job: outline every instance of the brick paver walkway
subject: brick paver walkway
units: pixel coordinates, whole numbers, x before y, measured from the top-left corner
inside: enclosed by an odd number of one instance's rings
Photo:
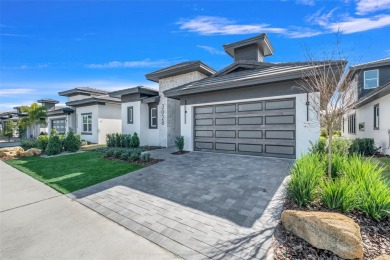
[[[278,221],[281,210],[283,195],[283,183],[293,160],[195,152],[179,156],[170,155],[167,149],[154,152],[153,157],[164,157],[165,161],[132,173],[89,187],[69,195],[86,206],[166,249],[186,259],[240,259],[265,258],[271,242],[274,228]]]

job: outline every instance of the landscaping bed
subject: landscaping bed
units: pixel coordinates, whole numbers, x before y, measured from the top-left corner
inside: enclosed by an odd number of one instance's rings
[[[171,154],[176,155],[181,155],[189,153],[189,151],[186,151],[182,150],[184,151],[179,151],[171,153]]]
[[[123,175],[137,170],[143,168],[141,165],[118,161],[112,161],[102,158],[102,153],[90,152],[84,152],[70,155],[50,158],[32,157],[8,160],[5,162],[60,192],[65,194],[71,192]]]
[[[390,184],[389,180],[390,162],[389,158],[383,157],[379,158],[367,157],[373,155],[374,148],[357,149],[351,146],[351,142],[342,138],[334,138],[333,143],[331,169],[328,169],[329,165],[326,143],[321,144],[321,141],[313,145],[311,152],[299,158],[291,169],[291,177],[287,189],[287,195],[284,205],[284,210],[307,211],[313,212],[310,216],[316,216],[320,221],[329,221],[330,214],[323,214],[319,212],[330,212],[342,214],[350,218],[351,222],[360,227],[360,234],[354,236],[360,238],[361,234],[362,241],[352,243],[364,255],[364,259],[372,259],[383,254],[390,254]],[[273,242],[275,259],[342,259],[333,252],[319,248],[326,248],[333,251],[339,250],[331,245],[337,243],[338,236],[334,236],[328,240],[321,241],[313,239],[314,230],[318,231],[319,223],[299,226],[302,222],[298,221],[294,229],[286,218],[276,229]],[[344,226],[338,219],[332,225],[333,230],[342,233]],[[371,140],[358,140],[365,147],[370,147]],[[305,232],[301,233],[302,227],[305,228]],[[307,242],[313,243],[317,248]],[[301,229],[296,229],[298,225]]]
[[[347,213],[338,212],[351,218],[358,224],[359,224],[364,245],[364,259],[373,259],[382,254],[390,254],[390,221],[384,221],[378,222],[356,210],[354,211]],[[275,259],[342,259],[330,251],[316,248],[312,246],[304,240],[296,236],[291,232],[287,231],[280,222],[275,229],[273,245],[274,249]],[[314,211],[337,212],[328,208],[318,202],[307,208],[301,208],[288,196],[284,205],[284,210],[297,210]]]

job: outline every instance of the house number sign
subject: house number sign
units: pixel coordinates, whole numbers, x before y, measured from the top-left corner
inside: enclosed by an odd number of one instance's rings
[[[161,124],[164,125],[165,123],[165,106],[163,103],[161,106]]]

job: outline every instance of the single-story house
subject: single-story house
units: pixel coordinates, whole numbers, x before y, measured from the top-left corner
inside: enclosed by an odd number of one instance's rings
[[[354,107],[343,116],[342,121],[342,136],[352,139],[359,138],[373,138],[377,147],[380,148],[379,152],[390,155],[390,116],[386,113],[390,113],[390,58],[357,65],[350,68],[347,73],[353,80],[353,87],[356,88],[356,98]]]
[[[80,134],[82,140],[88,141],[92,143],[102,144],[106,143],[106,134],[111,133],[121,132],[121,104],[120,99],[108,96],[108,92],[88,87],[81,87],[59,92],[59,95],[68,97],[67,107],[55,110],[48,115],[49,126],[62,129],[65,129],[66,133],[70,127],[78,134]]]
[[[122,133],[136,132],[140,134],[141,145],[156,145],[169,147],[175,145],[175,137],[180,135],[184,136],[186,150],[291,158],[296,158],[308,151],[311,142],[315,142],[319,137],[320,125],[308,103],[311,95],[319,95],[319,93],[307,93],[297,86],[297,80],[301,79],[305,71],[322,67],[327,63],[318,62],[314,65],[308,62],[269,63],[263,59],[274,54],[274,50],[266,34],[260,35],[223,46],[226,53],[234,59],[233,63],[218,72],[201,61],[193,61],[185,62],[147,74],[146,79],[159,83],[159,91],[139,86],[109,93],[110,97],[120,100],[121,108]],[[335,61],[338,67],[346,61]],[[333,69],[331,64],[328,69]]]

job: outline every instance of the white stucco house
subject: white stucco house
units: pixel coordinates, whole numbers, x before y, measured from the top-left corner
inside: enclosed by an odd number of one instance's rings
[[[305,93],[297,85],[296,81],[301,78],[306,70],[319,68],[332,70],[341,65],[345,66],[345,61],[334,61],[335,66],[319,62],[315,65],[304,62],[272,63],[263,61],[268,56],[273,55],[274,50],[266,34],[262,34],[255,37],[225,45],[224,49],[233,59],[232,63],[218,72],[199,60],[180,63],[148,74],[146,78],[159,84],[158,90],[141,87],[130,88],[109,93],[110,97],[121,101],[121,133],[139,133],[141,145],[155,145],[167,147],[174,146],[175,136],[184,135],[186,150],[291,158],[296,158],[308,151],[311,142],[315,142],[319,137],[320,125],[307,103],[311,99],[310,95],[319,95],[319,93]]]
[[[120,113],[121,109],[121,105],[119,99],[108,96],[108,92],[88,87],[82,87],[64,91],[58,93],[60,96],[64,96],[68,98],[68,102],[66,102],[67,107],[55,107],[55,106],[48,110],[48,116],[47,120],[49,133],[54,127],[58,133],[67,133],[70,128],[80,135],[82,140],[88,141],[92,143],[102,144],[106,143],[106,134],[111,133],[121,132],[121,117]]]
[[[353,73],[353,83],[357,93],[354,108],[344,115],[342,121],[342,136],[352,139],[357,138],[373,138],[376,146],[381,153],[390,155],[390,68],[390,58],[386,58],[381,60],[360,64],[350,68],[347,73]]]

